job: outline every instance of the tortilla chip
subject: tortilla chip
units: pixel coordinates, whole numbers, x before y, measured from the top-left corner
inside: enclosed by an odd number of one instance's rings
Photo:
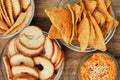
[[[7,30],[8,30],[8,26],[7,25],[4,21],[0,20],[0,29]]]
[[[14,24],[14,20],[13,15],[12,5],[11,0],[4,0],[6,9],[7,12],[12,25]]]
[[[99,50],[104,51],[106,50],[105,41],[102,34],[101,30],[99,26],[95,20],[93,16],[90,15],[90,19],[93,25],[95,32],[95,37],[94,44],[90,45],[91,47]]]
[[[86,0],[82,0],[84,3],[84,5],[87,11],[89,11],[90,13],[94,13],[93,12],[97,6],[97,2],[95,1]]]
[[[5,33],[5,30],[1,29],[0,28],[0,33],[3,34]]]
[[[112,6],[109,6],[108,9],[107,9],[110,15],[113,16]]]
[[[62,39],[62,36],[60,32],[59,33],[59,29],[58,31],[54,25],[52,25],[48,33],[49,38],[55,39],[54,38],[58,39]]]
[[[16,26],[13,29],[11,29],[11,31],[9,31],[10,34],[14,34],[15,32],[21,29],[25,26],[29,20],[32,14],[32,6],[29,6],[27,10],[25,13],[22,13],[19,16],[21,15],[21,18],[19,18],[18,23],[16,23]],[[23,17],[23,19],[21,19]],[[21,20],[20,22],[19,20]],[[16,22],[17,22],[17,21]]]
[[[113,19],[113,17],[108,13],[107,8],[104,2],[104,0],[96,0],[98,4],[97,9],[102,13],[105,15],[106,21],[112,21]]]
[[[69,10],[64,8],[49,8],[45,9],[45,11],[48,16],[53,24],[54,26],[55,24],[55,26],[60,32],[61,34],[62,32],[62,37],[64,41],[68,44],[71,43],[71,38],[73,25],[72,22],[72,18],[71,14]]]
[[[2,15],[2,10],[0,5],[0,20],[3,20]]]
[[[96,9],[93,13],[93,16],[97,22],[97,24],[101,25],[99,26],[102,27],[103,26],[105,22],[105,18],[104,15],[97,10]]]
[[[87,18],[85,13],[83,13],[83,17],[84,16],[80,23],[79,22],[78,29],[78,40],[80,44],[80,49],[81,51],[85,51],[87,49],[89,38],[90,31],[89,22],[88,18]]]
[[[75,17],[74,16],[75,16],[75,14],[73,10],[73,7],[72,6],[70,6],[70,4],[67,4],[68,8],[70,11],[71,12],[71,16],[72,16],[72,35],[71,36],[70,42],[72,42],[73,38],[74,38],[74,36],[77,36],[77,33],[75,33],[75,30],[77,30],[77,26],[75,26]],[[77,31],[76,32],[77,32]]]
[[[106,6],[107,10],[108,8],[111,4],[111,1],[109,0],[104,0],[104,2]]]
[[[4,1],[2,0],[0,0],[0,4],[1,6],[2,12],[1,12],[4,19],[8,26],[11,26],[13,24],[11,23],[6,11]]]

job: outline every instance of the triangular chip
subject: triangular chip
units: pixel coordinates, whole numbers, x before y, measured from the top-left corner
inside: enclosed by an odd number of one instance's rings
[[[88,18],[87,18],[85,13],[83,13],[83,17],[84,16],[79,25],[78,26],[78,40],[80,44],[80,47],[81,51],[85,51],[87,48],[89,39],[90,29],[89,22]]]
[[[52,25],[48,33],[49,38],[53,38],[51,39],[55,38],[58,39],[62,39],[62,36],[60,32],[59,33],[59,29],[58,31],[54,25]]]
[[[45,11],[48,16],[53,24],[53,26],[54,24],[56,28],[62,33],[62,37],[64,41],[68,44],[71,43],[72,28],[73,28],[72,22],[72,18],[71,14],[69,10],[64,8],[47,8],[49,9],[45,9]]]
[[[95,1],[86,0],[82,0],[87,11],[91,12],[89,13],[93,13],[93,12],[97,6],[97,2]]]
[[[108,8],[111,4],[111,1],[109,0],[104,0],[104,2],[106,6],[107,10]]]
[[[95,37],[94,44],[90,45],[92,47],[99,50],[104,51],[106,50],[105,41],[104,39],[100,28],[93,16],[90,15],[90,19],[93,25],[95,32]]]
[[[113,16],[112,6],[109,6],[108,9],[107,9],[110,15]]]
[[[0,20],[0,29],[7,30],[8,30],[8,26],[7,25],[4,21]]]

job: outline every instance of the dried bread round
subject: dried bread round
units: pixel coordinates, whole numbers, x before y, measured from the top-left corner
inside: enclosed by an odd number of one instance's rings
[[[49,59],[52,57],[54,49],[53,48],[53,44],[51,40],[52,39],[49,39],[46,35],[45,43],[44,44],[44,48],[45,52],[44,56]]]
[[[44,40],[45,42],[45,37],[41,29],[35,26],[29,26],[26,28],[20,33],[19,38],[21,43],[26,47],[32,49],[36,49],[40,47],[42,44],[43,46]]]
[[[28,66],[24,65],[21,65],[17,66],[13,66],[12,69],[12,74],[15,75],[22,73],[26,73],[31,75],[37,78],[38,78],[39,75],[38,74],[37,70],[35,68]]]
[[[16,66],[21,64],[21,63],[25,65],[27,65],[33,67],[34,67],[34,63],[32,59],[32,58],[25,56],[21,54],[17,54],[13,56],[10,58],[10,63],[12,66]]]
[[[17,53],[18,53],[18,52],[16,48],[15,43],[16,38],[12,38],[14,39],[11,39],[8,45],[7,50],[7,54],[8,58],[9,58]]]
[[[35,66],[36,65],[40,65],[44,68],[43,69],[39,71],[39,79],[44,80],[48,79],[49,78],[54,74],[54,67],[52,63],[47,59],[43,57],[34,57]]]
[[[39,80],[33,76],[29,74],[24,73],[20,73],[20,74],[15,75],[12,80]]]
[[[16,39],[16,46],[19,52],[26,56],[34,57],[35,56],[39,55],[40,53],[43,49],[43,45],[41,45],[41,47],[37,49],[32,49],[34,50],[30,49],[29,49],[22,45],[19,41],[19,39]]]

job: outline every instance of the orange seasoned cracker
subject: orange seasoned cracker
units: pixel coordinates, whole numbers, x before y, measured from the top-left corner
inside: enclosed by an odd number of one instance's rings
[[[54,25],[52,25],[48,33],[49,38],[53,38],[51,39],[55,38],[58,39],[62,39],[62,36],[60,32],[59,33],[59,29],[58,31]]]
[[[86,17],[86,13],[83,13],[83,18],[78,26],[78,40],[80,44],[80,49],[81,51],[85,51],[87,49],[89,38],[90,31],[89,22],[88,18]]]
[[[12,25],[14,24],[13,12],[11,0],[4,0],[6,9],[6,11],[8,14],[8,16],[10,20]]]
[[[1,12],[4,19],[8,26],[11,26],[12,25],[8,16],[6,11],[4,1],[2,0],[0,0],[0,4],[1,6],[2,12]]]
[[[48,15],[50,19],[53,24],[53,26],[54,24],[56,28],[62,33],[62,37],[64,41],[68,44],[71,43],[72,28],[73,27],[72,22],[72,18],[71,14],[69,10],[65,8],[48,8],[46,9],[45,10],[46,14]]]

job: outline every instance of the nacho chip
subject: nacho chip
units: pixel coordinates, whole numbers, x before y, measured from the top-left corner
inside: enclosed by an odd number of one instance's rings
[[[68,44],[71,43],[72,28],[73,28],[72,22],[72,18],[71,14],[69,10],[64,8],[49,8],[45,9],[45,11],[48,16],[53,24],[54,26],[55,24],[55,26],[60,32],[61,34],[62,32],[62,37],[64,41]]]
[[[93,13],[93,16],[97,22],[97,24],[101,25],[99,26],[102,27],[105,22],[105,18],[104,15],[97,10],[96,9]]]
[[[13,15],[12,5],[11,0],[4,0],[7,13],[8,13],[8,16],[10,20],[12,25],[14,24],[14,20]]]
[[[0,0],[0,4],[1,6],[2,12],[1,12],[4,19],[8,26],[11,26],[12,24],[10,21],[9,17],[8,16],[5,8],[4,1],[2,0]]]
[[[97,2],[95,1],[86,0],[82,0],[87,11],[91,12],[89,13],[93,13],[93,12],[97,6]]]
[[[106,6],[107,10],[108,8],[111,4],[111,1],[109,0],[104,0],[104,2]]]
[[[95,32],[95,37],[94,44],[89,45],[91,46],[91,47],[99,50],[104,51],[106,50],[105,41],[104,39],[100,28],[93,16],[90,15],[90,21],[92,22]]]
[[[72,6],[70,6],[70,4],[67,4],[68,8],[70,11],[71,12],[71,16],[72,16],[72,34],[71,34],[71,39],[70,39],[70,42],[72,42],[73,38],[74,38],[74,36],[77,36],[77,33],[75,33],[75,30],[77,30],[77,26],[75,26],[75,17],[74,16],[75,16],[75,14],[73,10],[73,7]],[[76,32],[77,32],[77,31]]]
[[[26,12],[24,13],[20,13],[22,14],[18,15],[22,17],[19,17],[18,23],[16,23],[16,26],[8,32],[11,34],[13,34],[17,31],[23,28],[26,24],[30,18],[32,14],[32,6],[29,6]],[[24,17],[23,18],[23,19],[20,18]],[[20,20],[22,21],[19,21]],[[16,22],[17,22],[17,21],[16,20]]]
[[[90,31],[89,22],[88,18],[87,18],[85,13],[83,13],[83,17],[84,16],[79,25],[78,26],[78,40],[80,44],[80,47],[81,51],[85,51],[88,45],[89,37]]]
[[[6,33],[5,32],[5,30],[1,29],[0,30],[0,34]]]
[[[112,6],[109,6],[108,9],[107,9],[110,15],[113,16]]]
[[[2,15],[2,10],[0,5],[0,20],[3,20]]]
[[[59,29],[58,31],[54,25],[52,25],[48,33],[49,38],[55,39],[54,38],[58,39],[62,39],[62,36],[60,32],[59,33]]]

